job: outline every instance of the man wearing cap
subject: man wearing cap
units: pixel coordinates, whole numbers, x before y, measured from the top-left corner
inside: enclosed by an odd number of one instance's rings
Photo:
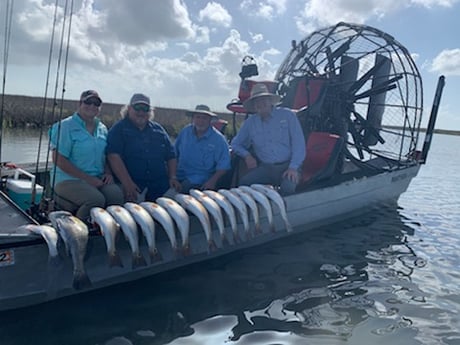
[[[93,90],[86,90],[81,95],[78,109],[73,115],[54,124],[50,130],[50,143],[54,164],[51,173],[51,183],[54,187],[55,200],[60,207],[71,212],[76,212],[76,216],[85,221],[89,219],[91,207],[104,207],[115,204],[122,204],[124,200],[122,192],[118,185],[114,183],[112,174],[107,163],[105,152],[107,136],[107,127],[96,117],[99,113],[102,101],[97,92]]]
[[[239,181],[239,185],[249,185],[256,183],[279,185],[281,193],[285,195],[294,193],[299,179],[299,170],[305,157],[305,139],[299,122],[294,112],[287,108],[275,107],[281,98],[277,95],[269,92],[266,85],[262,83],[256,83],[253,87],[249,98],[242,104],[249,113],[254,114],[245,121],[238,133],[231,142],[232,149],[237,155],[243,158],[249,171]]]
[[[211,124],[212,120],[217,119],[217,115],[211,111],[207,105],[200,104],[193,110],[187,112],[187,116],[191,116],[191,124],[183,128],[180,132],[175,142],[175,145],[178,162],[177,176],[181,184],[180,192],[187,193],[192,188],[197,188],[203,190],[210,189],[215,190],[218,183],[221,178],[226,172],[230,170],[230,160],[229,147],[226,139],[223,134],[216,129]]]
[[[153,201],[164,194],[170,187],[178,189],[180,185],[176,178],[176,167],[177,163],[174,148],[167,133],[163,127],[153,120],[154,114],[149,97],[141,93],[136,93],[131,98],[130,102],[121,109],[122,120],[118,121],[109,131],[106,151],[110,164],[115,175],[122,186],[127,200],[139,202],[145,200]]]

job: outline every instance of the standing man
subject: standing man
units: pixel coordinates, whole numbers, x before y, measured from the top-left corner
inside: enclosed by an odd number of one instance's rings
[[[245,121],[238,133],[233,139],[231,145],[234,152],[239,156],[243,158],[249,171],[239,181],[239,185],[250,185],[256,183],[279,185],[281,193],[285,195],[294,193],[299,180],[299,170],[305,157],[305,141],[302,129],[295,113],[289,109],[275,106],[281,98],[277,95],[269,92],[266,85],[262,83],[258,83],[253,86],[250,96],[243,104],[247,111],[254,114]]]
[[[106,152],[112,169],[122,186],[127,200],[132,201],[143,201],[145,195],[146,200],[153,201],[164,194],[170,187],[178,189],[180,185],[176,178],[176,167],[177,163],[173,146],[167,133],[162,126],[153,120],[154,114],[149,97],[141,93],[136,93],[131,98],[130,102],[121,109],[122,120],[118,121],[109,131],[108,135]]]
[[[181,191],[186,194],[191,188],[195,188],[203,190],[210,189],[215,190],[220,178],[230,169],[230,157],[228,144],[224,135],[211,125],[212,119],[217,119],[217,115],[210,111],[209,107],[205,105],[197,105],[195,110],[187,112],[187,115],[191,116],[191,124],[183,128],[176,139],[175,145],[178,161],[177,175],[181,185]]]

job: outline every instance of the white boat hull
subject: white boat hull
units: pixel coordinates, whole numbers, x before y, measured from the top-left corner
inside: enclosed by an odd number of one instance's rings
[[[5,253],[10,256],[9,261],[0,263],[0,310],[12,309],[44,302],[71,295],[138,279],[201,261],[207,260],[239,250],[303,232],[313,228],[355,216],[382,202],[396,200],[408,187],[412,178],[416,176],[420,166],[417,165],[404,169],[346,181],[336,185],[285,197],[288,219],[295,230],[289,234],[286,230],[285,225],[276,206],[272,202],[276,232],[270,232],[267,220],[263,213],[261,222],[263,233],[240,243],[232,243],[231,229],[227,228],[230,245],[222,246],[216,225],[213,229],[213,237],[218,249],[208,253],[207,241],[198,221],[192,217],[190,239],[191,255],[184,257],[175,256],[168,239],[161,226],[157,224],[157,239],[158,249],[162,256],[162,261],[135,269],[131,269],[131,253],[127,240],[118,238],[117,245],[124,267],[109,267],[104,239],[100,236],[90,236],[85,264],[88,276],[92,283],[92,288],[79,291],[72,288],[73,270],[70,257],[64,257],[61,264],[55,267],[48,263],[49,258],[47,244],[35,235],[26,236],[19,234],[0,239],[0,256]],[[146,241],[141,239],[141,252],[148,262],[148,250]],[[245,238],[241,224],[239,224],[240,237]]]

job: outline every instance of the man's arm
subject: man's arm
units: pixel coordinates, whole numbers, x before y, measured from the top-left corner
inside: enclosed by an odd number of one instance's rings
[[[131,177],[120,155],[116,153],[109,153],[107,156],[110,166],[113,172],[118,179],[121,183],[127,200],[134,201],[132,200],[137,200],[138,193],[141,192],[138,186],[134,182]]]

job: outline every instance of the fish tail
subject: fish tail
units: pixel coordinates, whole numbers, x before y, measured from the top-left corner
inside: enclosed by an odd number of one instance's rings
[[[230,243],[225,234],[223,234],[222,233],[221,238],[222,245],[230,245]]]
[[[183,256],[188,256],[192,254],[191,248],[190,247],[188,243],[185,243],[182,247],[182,252]]]
[[[78,272],[74,272],[73,283],[73,288],[76,290],[80,290],[92,287],[92,283],[87,275],[84,271],[80,271]]]
[[[48,262],[51,267],[58,267],[62,262],[62,260],[60,256],[58,255],[54,256],[49,256],[49,258]]]
[[[208,242],[208,253],[211,252],[216,251],[217,249],[217,247],[214,241],[215,240],[210,239]]]
[[[145,258],[139,253],[133,253],[132,260],[132,268],[134,269],[139,267],[146,266],[147,264]]]
[[[152,264],[156,262],[164,260],[163,259],[161,253],[156,249],[158,248],[154,248],[150,250],[149,251],[150,263]]]
[[[119,252],[115,252],[111,254],[109,254],[109,267],[124,267],[120,256],[118,253]]]

